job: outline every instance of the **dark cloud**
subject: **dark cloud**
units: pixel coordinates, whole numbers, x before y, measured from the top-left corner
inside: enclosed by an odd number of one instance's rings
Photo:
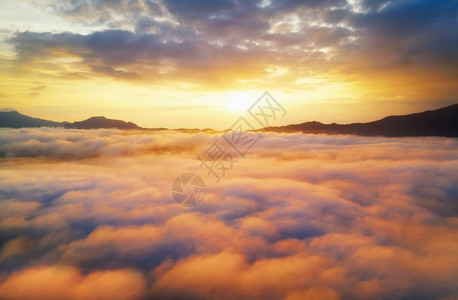
[[[439,25],[448,19],[454,19],[457,13],[458,5],[455,1],[435,1],[428,0],[424,1],[394,1],[381,10],[355,14],[352,18],[352,25],[365,29],[383,37],[385,36],[394,38],[399,37],[407,39],[418,34],[427,34],[432,27]],[[445,26],[443,29],[447,29]]]
[[[234,9],[236,6],[236,2],[232,0],[213,0],[215,1],[207,0],[185,0],[181,1],[177,0],[164,0],[164,3],[167,8],[169,12],[180,17],[189,18],[204,18],[212,16],[213,14],[218,15],[218,14],[222,15],[228,10]]]
[[[349,19],[350,24],[362,30],[362,38],[359,42],[363,45],[370,45],[366,51],[374,55],[392,57],[393,62],[397,64],[426,65],[440,66],[444,68],[455,68],[457,61],[451,53],[457,51],[457,27],[458,3],[454,1],[393,1],[381,10],[372,10],[366,13],[353,14]]]
[[[291,0],[274,0],[269,7],[269,9],[273,9],[283,11],[287,11],[294,10],[300,8],[331,8],[342,7],[347,4],[347,0],[295,0],[297,1]]]
[[[84,65],[88,66],[96,73],[100,72],[115,77],[136,78],[141,75],[145,78],[161,76],[160,72],[161,68],[171,63],[172,73],[189,77],[189,72],[199,70],[203,72],[230,66],[235,61],[237,65],[244,63],[245,66],[252,66],[256,64],[256,60],[248,61],[252,58],[264,59],[257,54],[266,50],[257,49],[246,52],[239,49],[232,45],[219,46],[206,43],[198,39],[178,41],[163,40],[160,36],[153,34],[136,34],[130,31],[118,30],[110,30],[86,35],[66,33],[59,34],[26,32],[17,34],[10,42],[15,45],[18,55],[18,62],[29,67],[30,63],[44,59],[50,59],[55,58],[54,54],[57,50],[64,55],[79,57]]]
[[[401,70],[412,66],[426,70],[452,72],[456,71],[457,33],[457,17],[458,7],[456,1],[409,1],[363,1],[359,4],[362,11],[357,10],[345,1],[250,1],[246,2],[226,0],[218,1],[166,1],[162,2],[117,0],[113,1],[87,1],[83,2],[67,1],[52,5],[57,12],[78,21],[105,24],[109,29],[88,34],[19,32],[10,41],[18,55],[18,62],[35,60],[36,63],[60,55],[80,58],[81,74],[102,75],[129,80],[166,81],[171,77],[210,86],[228,86],[235,83],[242,72],[245,80],[256,79],[265,84],[273,80],[266,71],[272,64],[288,69],[287,73],[281,76],[282,83],[288,86],[303,73],[333,71],[356,73],[385,69]],[[163,72],[164,66],[169,71]]]

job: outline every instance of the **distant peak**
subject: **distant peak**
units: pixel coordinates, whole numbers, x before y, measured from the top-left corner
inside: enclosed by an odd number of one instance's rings
[[[106,117],[102,116],[96,116],[88,118],[91,119],[104,119],[102,120],[108,119]]]

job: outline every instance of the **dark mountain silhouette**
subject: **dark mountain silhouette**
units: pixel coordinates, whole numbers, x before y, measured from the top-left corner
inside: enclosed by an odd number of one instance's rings
[[[22,128],[23,127],[57,127],[62,125],[58,122],[55,122],[27,116],[20,113],[16,111],[0,111],[0,127]]]
[[[415,136],[433,136],[458,137],[458,103],[450,106],[430,111],[398,116],[389,116],[377,121],[365,123],[339,124],[334,123],[330,124],[324,124],[316,121],[277,127],[269,127],[261,129],[260,131],[280,132],[296,132],[309,133],[332,134],[352,134],[366,136],[383,136],[392,137]]]
[[[66,128],[85,129],[96,129],[106,128],[129,129],[143,129],[132,122],[126,122],[121,120],[109,119],[102,116],[97,117],[92,117],[86,120],[72,123],[64,122],[63,121],[62,126]]]
[[[104,117],[93,117],[86,120],[72,123],[68,122],[57,122],[35,118],[24,115],[16,111],[10,111],[6,112],[0,112],[0,127],[22,128],[25,127],[59,127],[81,129],[115,128],[120,129],[143,129],[132,122],[127,122],[120,120],[108,119]]]
[[[0,127],[20,128],[35,127],[61,127],[69,129],[107,129],[111,128],[120,129],[128,129],[151,130],[157,131],[166,130],[171,130],[167,128],[142,128],[131,122],[126,122],[121,120],[111,119],[102,116],[92,117],[83,121],[69,122],[57,122],[35,118],[24,115],[16,111],[0,111]],[[205,132],[213,134],[216,133],[221,133],[224,131],[218,131],[208,128],[204,129],[192,128],[194,129],[184,128],[174,129],[174,130],[186,133],[194,133]]]

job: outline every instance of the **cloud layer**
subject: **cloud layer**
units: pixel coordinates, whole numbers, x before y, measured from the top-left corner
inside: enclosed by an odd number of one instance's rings
[[[114,130],[2,129],[0,148],[0,270],[0,297],[6,299],[176,299],[185,297],[191,299],[451,299],[458,297],[458,251],[457,219],[458,177],[457,140],[440,138],[388,138],[283,134],[265,134],[245,158],[241,158],[219,183],[207,174],[197,158],[216,137],[204,134],[193,135],[174,132],[126,132]],[[173,179],[182,172],[197,172],[206,180],[207,192],[204,201],[196,207],[185,210],[172,200],[169,189]]]

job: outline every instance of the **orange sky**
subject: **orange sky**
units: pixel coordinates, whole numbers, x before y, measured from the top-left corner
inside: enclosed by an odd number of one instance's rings
[[[12,108],[28,115],[59,121],[75,121],[98,115],[132,121],[143,127],[175,127],[227,128],[247,105],[254,102],[266,89],[289,111],[282,124],[316,120],[324,122],[343,122],[369,121],[391,114],[411,113],[440,107],[457,102],[457,34],[455,1],[297,1],[283,0],[273,1],[233,2],[228,0],[208,1],[141,0],[91,1],[82,2],[49,0],[37,1],[0,1],[0,108]]]

